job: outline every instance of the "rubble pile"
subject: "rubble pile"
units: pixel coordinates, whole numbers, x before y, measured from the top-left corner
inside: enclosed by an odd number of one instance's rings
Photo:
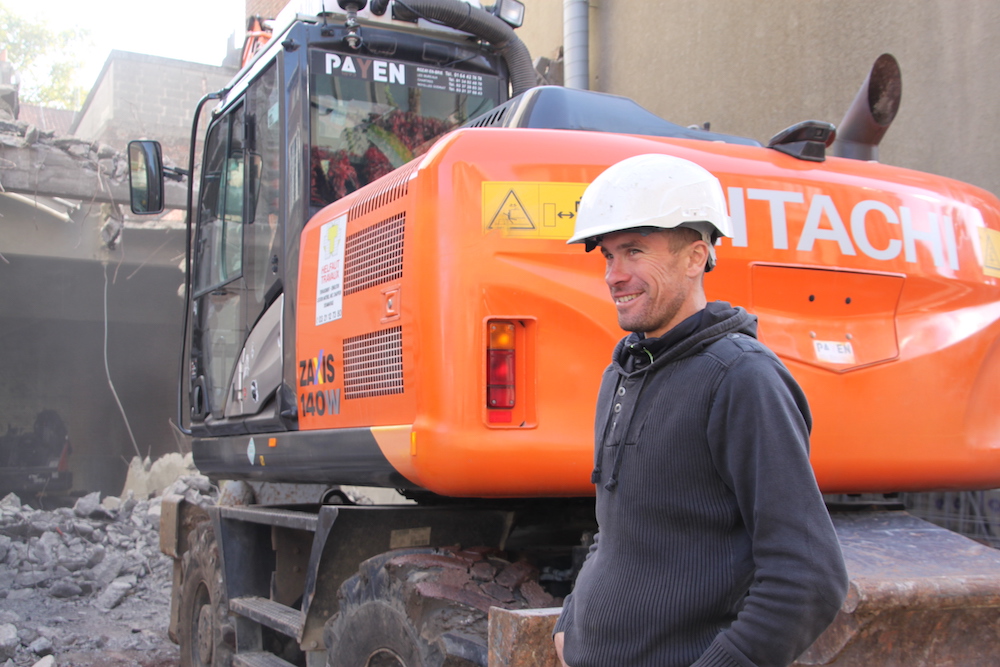
[[[32,508],[12,493],[0,501],[0,665],[7,667],[31,666],[53,655],[58,666],[68,663],[59,659],[60,654],[93,651],[147,651],[165,644],[173,561],[159,552],[158,526],[162,496],[140,500],[129,490],[123,499],[112,497],[100,498],[97,492],[80,498],[74,506],[45,511]],[[199,505],[212,504],[218,492],[203,475],[191,474],[179,477],[164,492],[178,494]]]

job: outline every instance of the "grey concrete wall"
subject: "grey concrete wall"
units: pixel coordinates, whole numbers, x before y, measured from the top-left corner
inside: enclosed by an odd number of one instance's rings
[[[878,54],[891,52],[900,63],[903,79],[902,103],[897,119],[881,145],[881,161],[952,177],[1000,192],[1000,138],[994,130],[1000,120],[1000,4],[992,0],[736,0],[668,0],[620,2],[591,0],[591,89],[629,96],[659,115],[682,124],[710,122],[713,130],[748,136],[764,142],[786,126],[812,118],[838,124]],[[548,56],[562,40],[562,0],[526,0],[526,26],[518,32],[534,56]]]

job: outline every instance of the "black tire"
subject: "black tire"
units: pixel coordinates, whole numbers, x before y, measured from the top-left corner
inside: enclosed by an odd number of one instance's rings
[[[324,631],[329,667],[487,667],[488,607],[523,608],[555,603],[538,586],[536,569],[523,563],[513,565],[486,550],[457,552],[451,550],[409,549],[384,553],[361,564],[359,572],[344,582],[338,594],[339,610],[327,623]]]
[[[210,521],[203,521],[192,528],[189,540],[189,550],[183,555],[181,594],[179,605],[179,631],[181,667],[231,667],[235,643],[235,628],[228,614],[228,604],[223,585],[219,551]]]
[[[443,658],[435,647],[421,640],[415,626],[400,610],[383,601],[367,601],[342,614],[336,626],[336,644],[329,644],[337,649],[328,657],[328,665],[339,667],[345,665],[361,667],[426,667],[443,664]]]

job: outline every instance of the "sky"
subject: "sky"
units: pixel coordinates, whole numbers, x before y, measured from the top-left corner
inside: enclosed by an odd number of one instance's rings
[[[41,21],[57,32],[75,26],[89,30],[91,45],[77,53],[81,66],[75,83],[90,91],[112,49],[173,58],[214,65],[220,65],[225,56],[228,39],[234,32],[238,32],[237,44],[241,46],[244,28],[244,0],[174,0],[154,2],[147,0],[0,0],[12,12],[26,18]]]

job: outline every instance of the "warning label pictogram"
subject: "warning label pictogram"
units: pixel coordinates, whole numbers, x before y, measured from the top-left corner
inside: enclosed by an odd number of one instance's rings
[[[484,233],[500,233],[506,237],[566,240],[572,235],[580,198],[588,183],[516,182],[482,182],[483,226]]]
[[[535,229],[535,224],[512,188],[508,193],[487,227],[489,229],[495,229],[499,228],[529,230]]]
[[[982,249],[983,272],[987,275],[995,277],[1000,277],[1000,231],[996,231],[988,228],[980,228],[980,237]]]

